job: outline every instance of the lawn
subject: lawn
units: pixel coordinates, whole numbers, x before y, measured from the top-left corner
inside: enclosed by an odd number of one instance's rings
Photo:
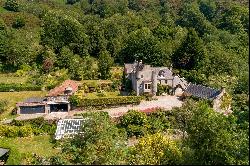
[[[41,136],[24,137],[10,138],[1,138],[0,141],[0,146],[6,144],[6,143],[11,146],[15,147],[16,150],[20,153],[21,153],[22,159],[22,164],[29,164],[27,163],[30,159],[31,154],[34,153],[40,156],[45,157],[49,157],[54,156],[57,152],[58,154],[59,150],[53,148],[54,143],[51,143],[51,136],[47,135],[43,135]]]
[[[12,109],[14,109],[16,103],[25,100],[26,98],[33,97],[42,97],[46,95],[48,93],[45,91],[24,91],[20,92],[0,92],[0,100],[7,100],[8,104],[8,106],[7,111],[6,111],[0,115],[0,120],[2,120],[4,118],[10,118],[14,117],[14,116],[10,114]]]
[[[6,74],[0,74],[0,83],[25,83],[26,82],[28,77],[17,77]]]
[[[7,12],[7,10],[0,6],[0,13]]]

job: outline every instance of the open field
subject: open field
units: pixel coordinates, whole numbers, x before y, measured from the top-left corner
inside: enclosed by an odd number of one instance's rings
[[[47,92],[45,91],[24,91],[20,92],[0,92],[0,100],[7,100],[8,102],[8,106],[7,111],[0,115],[0,119],[6,118],[10,118],[14,116],[10,114],[12,109],[14,109],[16,103],[25,100],[26,98],[33,97],[41,97],[45,96]]]
[[[19,77],[11,76],[7,74],[0,74],[0,83],[25,83],[27,81],[27,77]]]

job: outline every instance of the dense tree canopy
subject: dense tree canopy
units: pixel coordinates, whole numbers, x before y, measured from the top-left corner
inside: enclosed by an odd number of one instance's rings
[[[239,69],[245,73],[248,72],[248,55],[249,9],[240,1],[227,1],[223,2],[215,0],[196,0],[188,1],[172,0],[168,1],[162,0],[93,0],[43,1],[7,0],[1,3],[3,9],[11,12],[0,12],[1,31],[0,35],[1,41],[0,49],[1,67],[2,71],[18,70],[23,64],[40,66],[41,62],[37,63],[36,59],[39,57],[43,48],[49,49],[56,54],[53,65],[51,60],[46,60],[47,66],[51,66],[51,71],[76,65],[77,72],[70,68],[69,73],[72,78],[82,79],[95,78],[92,76],[84,76],[87,71],[83,68],[77,67],[85,61],[85,57],[93,57],[98,59],[103,52],[108,51],[111,58],[115,62],[121,65],[125,62],[132,62],[136,59],[155,66],[160,66],[174,64],[174,67],[189,80],[204,84],[209,76],[219,74],[223,74],[236,77],[240,82],[244,81],[241,73]],[[67,55],[70,64],[66,63],[66,57],[65,48],[69,49]],[[97,70],[96,77],[109,78],[103,76]],[[245,83],[238,83],[239,87]]]

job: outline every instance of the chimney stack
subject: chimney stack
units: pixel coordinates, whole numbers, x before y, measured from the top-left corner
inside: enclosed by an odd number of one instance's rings
[[[171,62],[170,66],[169,70],[170,68],[170,71],[172,71],[172,66],[173,66]]]

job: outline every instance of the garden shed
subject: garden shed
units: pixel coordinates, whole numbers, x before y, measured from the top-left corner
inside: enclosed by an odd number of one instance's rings
[[[9,149],[1,148],[0,149],[0,165],[4,165],[8,158],[9,153]]]

